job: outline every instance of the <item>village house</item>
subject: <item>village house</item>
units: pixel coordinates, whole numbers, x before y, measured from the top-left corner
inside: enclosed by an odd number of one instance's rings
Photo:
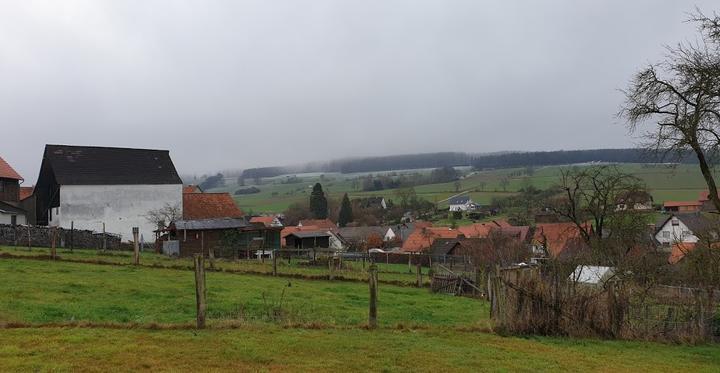
[[[669,212],[676,212],[683,213],[698,212],[702,209],[703,203],[699,201],[666,201],[663,205],[664,211]]]
[[[691,213],[689,214],[676,214],[664,215],[660,217],[656,224],[655,239],[662,245],[668,247],[678,243],[693,244],[698,242],[698,234],[702,234],[708,232],[712,225],[708,218],[700,213]]]
[[[581,231],[574,223],[566,222],[561,223],[546,223],[536,224],[531,243],[532,253],[537,257],[565,258],[575,254],[578,252],[587,248],[585,242],[582,237]]]
[[[376,196],[374,197],[360,198],[355,200],[355,201],[359,207],[364,208],[387,209],[388,205],[384,197]]]
[[[616,201],[617,205],[616,209],[619,211],[633,210],[636,211],[649,211],[653,209],[653,204],[654,200],[651,194],[645,191],[632,191],[624,194]]]
[[[305,219],[298,222],[300,223],[296,226],[301,227],[315,227],[330,230],[337,230],[337,224],[328,219]]]
[[[447,227],[440,227],[424,226],[416,228],[403,242],[402,251],[411,253],[427,251],[437,239],[455,239],[461,236],[467,238],[487,238],[492,231],[496,230],[501,232],[504,229],[508,229],[508,234],[515,235],[522,235],[520,231],[525,231],[524,237],[527,237],[527,231],[523,229],[517,232],[515,228],[511,228],[510,224],[502,220],[488,222],[476,223],[471,225],[461,226],[456,229],[452,229]]]
[[[283,224],[281,220],[278,216],[254,216],[250,218],[250,222],[253,223],[261,223],[269,227],[283,227]]]
[[[46,145],[37,184],[34,191],[35,205],[34,217],[37,224],[70,228],[101,231],[104,223],[106,232],[118,234],[125,240],[132,239],[132,227],[138,227],[145,240],[151,240],[157,227],[147,219],[148,212],[170,206],[182,209],[183,199],[183,185],[167,150],[160,150],[59,145]]]
[[[183,188],[183,194],[194,193],[203,193],[203,190],[197,185],[192,184],[188,185],[185,185]]]
[[[338,236],[351,246],[355,248],[364,248],[373,236],[385,243],[393,242],[398,236],[391,227],[373,226],[364,226],[362,227],[346,227],[338,228],[337,233]]]
[[[22,207],[21,202],[21,190],[20,183],[24,180],[5,160],[0,157],[0,224],[7,224],[14,225],[21,224],[23,225],[27,223],[26,212]]]
[[[476,209],[477,205],[473,202],[469,196],[458,196],[450,198],[448,201],[449,207],[450,212],[460,211],[464,212]]]

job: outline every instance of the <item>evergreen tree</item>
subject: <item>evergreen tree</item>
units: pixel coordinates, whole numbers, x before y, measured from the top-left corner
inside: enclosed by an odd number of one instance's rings
[[[313,188],[309,201],[311,214],[312,214],[314,219],[326,219],[328,215],[328,204],[327,199],[323,191],[320,183],[316,183]]]
[[[345,227],[348,223],[353,221],[353,215],[352,206],[347,193],[345,193],[341,203],[339,214],[338,221],[340,227]]]

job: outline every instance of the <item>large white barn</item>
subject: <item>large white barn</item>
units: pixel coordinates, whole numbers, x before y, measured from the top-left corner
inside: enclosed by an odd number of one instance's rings
[[[46,145],[35,193],[37,224],[97,231],[101,231],[104,223],[106,232],[121,235],[124,241],[132,239],[132,228],[137,226],[146,241],[154,240],[153,230],[157,228],[147,220],[147,212],[167,206],[176,206],[182,210],[182,183],[167,150],[156,150],[58,145]]]

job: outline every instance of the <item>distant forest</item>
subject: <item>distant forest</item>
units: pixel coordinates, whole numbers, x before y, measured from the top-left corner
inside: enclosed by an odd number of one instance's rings
[[[241,177],[247,179],[264,178],[296,173],[324,172],[355,173],[415,169],[467,166],[471,166],[477,169],[496,169],[535,166],[545,166],[597,162],[622,163],[658,163],[662,162],[683,163],[697,163],[696,159],[689,154],[668,156],[662,157],[658,154],[650,153],[645,150],[629,148],[630,149],[607,149],[556,151],[532,152],[513,152],[493,154],[476,154],[453,152],[415,154],[336,160],[323,164],[314,164],[296,167],[265,167],[248,169],[244,170]]]

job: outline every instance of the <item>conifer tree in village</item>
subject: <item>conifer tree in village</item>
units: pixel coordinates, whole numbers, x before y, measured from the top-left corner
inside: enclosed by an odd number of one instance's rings
[[[323,191],[322,187],[320,183],[316,183],[310,196],[309,204],[310,206],[310,211],[314,219],[326,219],[328,216],[328,204],[327,199]]]
[[[338,222],[340,227],[345,227],[349,223],[353,221],[354,219],[353,215],[352,206],[347,193],[345,193],[342,200],[340,209],[339,213]]]

